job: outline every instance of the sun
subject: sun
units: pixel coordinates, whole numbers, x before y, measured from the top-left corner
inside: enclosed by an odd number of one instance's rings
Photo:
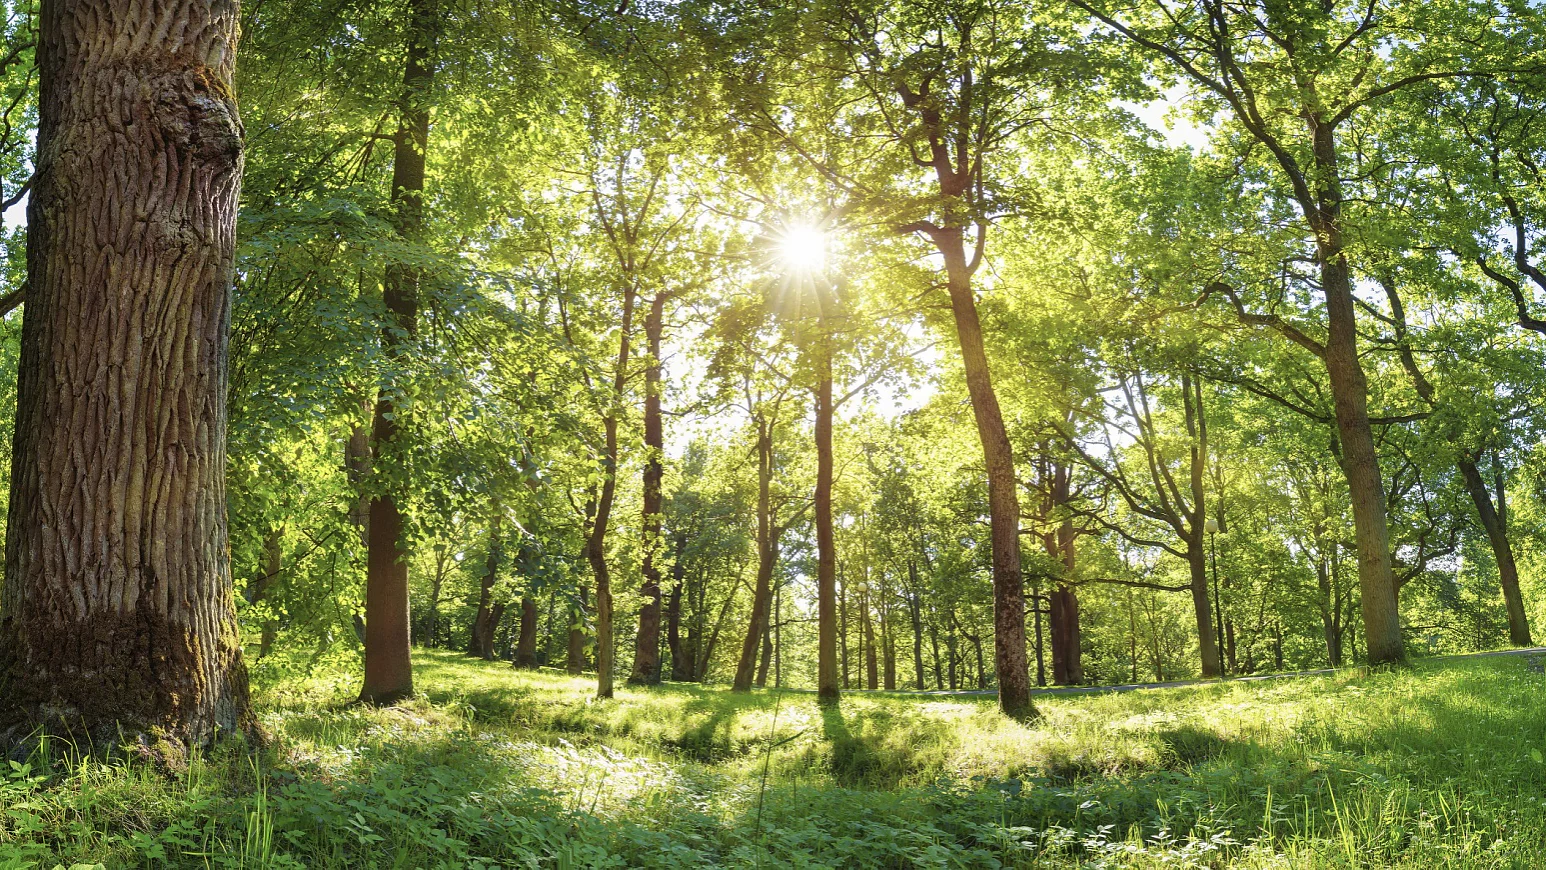
[[[801,273],[812,273],[821,271],[825,265],[828,243],[828,238],[824,232],[810,224],[797,224],[786,227],[778,238],[779,258],[786,267],[793,271]]]

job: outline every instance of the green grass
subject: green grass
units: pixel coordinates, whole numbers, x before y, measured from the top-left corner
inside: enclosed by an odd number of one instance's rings
[[[0,868],[83,864],[116,867],[604,867],[608,866],[1103,867],[1543,867],[1546,855],[1546,679],[1519,657],[1422,663],[1407,670],[1040,700],[1044,720],[1026,728],[998,716],[990,700],[854,693],[836,709],[820,710],[810,694],[762,692],[738,697],[716,688],[670,685],[650,690],[621,689],[611,703],[590,700],[591,681],[422,651],[415,653],[422,698],[397,708],[373,711],[348,704],[354,676],[340,671],[302,679],[257,670],[261,719],[274,741],[260,754],[227,745],[175,777],[141,766],[72,760],[55,745],[0,777]]]

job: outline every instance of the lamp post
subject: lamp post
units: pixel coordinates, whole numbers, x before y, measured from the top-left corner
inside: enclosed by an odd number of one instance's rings
[[[1210,517],[1205,522],[1205,530],[1209,535],[1213,580],[1215,623],[1220,670],[1221,674],[1225,671],[1225,643],[1224,620],[1222,611],[1220,589],[1217,566],[1216,536],[1220,528],[1216,519]]]

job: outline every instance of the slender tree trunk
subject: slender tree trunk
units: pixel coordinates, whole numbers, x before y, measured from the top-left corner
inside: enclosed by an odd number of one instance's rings
[[[367,548],[369,544],[368,527],[370,507],[370,498],[365,489],[371,466],[371,429],[367,424],[361,423],[352,427],[345,445],[345,470],[352,489],[356,496],[349,509],[349,521],[358,531],[360,544]],[[374,411],[369,399],[361,398],[360,403],[362,418],[370,419]]]
[[[878,689],[878,665],[873,620],[866,595],[861,596],[861,619],[865,640],[866,688],[872,691]]]
[[[661,578],[656,556],[660,548],[664,443],[661,403],[661,349],[665,303],[669,294],[663,291],[656,294],[644,321],[648,355],[644,404],[644,445],[646,453],[643,475],[642,500],[643,504],[641,573],[643,578],[642,594],[645,600],[640,610],[633,669],[628,681],[630,685],[656,685],[661,679],[660,642],[661,605]]]
[[[756,675],[755,684],[758,689],[766,686],[774,649],[771,627],[765,627],[761,642],[760,660]]]
[[[528,591],[522,597],[518,639],[513,664],[514,668],[527,669],[534,669],[538,667],[537,648],[538,620],[537,601]]]
[[[364,681],[360,699],[368,704],[391,704],[413,693],[408,575],[409,553],[403,540],[404,520],[395,491],[385,487],[372,496],[369,512],[365,617],[366,625]],[[434,79],[433,61],[438,15],[435,0],[409,0],[408,40],[398,128],[394,141],[391,195],[396,232],[404,241],[417,242],[423,234],[425,169],[429,122],[428,95]],[[396,262],[387,268],[382,299],[388,315],[382,330],[382,342],[391,360],[402,361],[410,352],[417,329],[418,295],[423,272],[416,266]],[[404,410],[396,402],[400,390],[395,386],[379,392],[372,427],[373,470],[402,469],[408,452],[399,431]]]
[[[925,689],[925,672],[923,654],[923,634],[921,618],[921,607],[917,594],[913,593],[909,597],[910,613],[913,632],[913,654],[915,670],[915,688],[920,691]]]
[[[772,578],[777,556],[777,533],[771,513],[771,484],[773,469],[773,424],[762,418],[756,420],[758,433],[757,444],[759,486],[757,516],[758,529],[757,540],[759,560],[750,622],[731,691],[744,692],[751,688],[759,643],[766,632],[771,595]]]
[[[501,557],[500,518],[496,512],[489,529],[489,542],[484,574],[480,582],[478,607],[469,637],[467,654],[489,660],[493,658],[493,636],[495,627],[492,596]]]
[[[1225,618],[1224,622],[1226,643],[1226,657],[1230,673],[1238,673],[1236,638],[1232,619]]]
[[[1013,455],[993,384],[970,280],[971,274],[960,227],[937,229],[936,244],[945,259],[949,295],[962,354],[963,367],[984,456],[987,473],[994,602],[995,670],[998,676],[1000,710],[1014,719],[1029,719],[1038,715],[1031,697],[1026,651],[1019,529],[1020,515]]]
[[[835,537],[832,517],[833,455],[832,433],[833,421],[833,390],[830,339],[824,334],[816,355],[817,381],[814,400],[814,436],[817,459],[817,470],[813,504],[817,547],[818,650],[817,687],[818,702],[834,703],[840,696],[840,681],[838,671]],[[824,331],[827,327],[825,314],[821,326]]]
[[[692,652],[684,648],[681,634],[682,602],[683,587],[686,576],[685,563],[685,553],[687,541],[687,533],[679,531],[675,537],[675,556],[672,571],[673,582],[667,605],[667,646],[672,659],[671,670],[671,680],[679,682],[694,680]]]
[[[1494,506],[1493,498],[1475,462],[1467,456],[1457,462],[1464,484],[1477,510],[1479,519],[1488,536],[1497,564],[1508,617],[1510,641],[1514,646],[1527,647],[1533,645],[1531,634],[1519,584],[1518,570],[1508,536],[1504,513]],[[1503,490],[1500,484],[1498,494],[1498,505],[1507,507],[1503,499]]]
[[[584,609],[589,596],[587,588],[581,585],[577,591],[577,600],[570,608],[570,626],[568,631],[566,669],[569,674],[578,675],[582,673],[585,665],[585,644]]]
[[[242,165],[242,131],[231,86],[238,27],[236,3],[188,0],[135,4],[79,1],[42,4],[36,62],[40,77],[36,169],[28,207],[27,298],[22,330],[4,575],[0,607],[0,745],[44,727],[105,748],[130,737],[151,748],[205,745],[218,735],[252,728],[247,679],[233,606],[224,484],[228,337],[236,216]]]
[[[264,540],[265,563],[263,576],[258,582],[253,598],[253,603],[268,601],[273,610],[272,591],[283,570],[283,540],[284,526],[271,526]],[[258,657],[260,660],[268,655],[277,636],[278,619],[270,617],[262,622]]]
[[[703,650],[702,655],[695,666],[695,679],[702,683],[709,675],[713,655],[724,624],[736,596],[737,585],[726,598]]]
[[[945,687],[940,651],[937,620],[937,614],[935,619],[931,620],[929,626],[935,687],[937,691],[942,691]]]

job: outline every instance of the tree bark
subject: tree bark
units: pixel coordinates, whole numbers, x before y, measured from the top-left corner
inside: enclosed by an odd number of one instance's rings
[[[582,674],[585,663],[585,651],[584,607],[588,597],[588,590],[582,585],[577,591],[577,603],[572,605],[570,611],[570,625],[568,633],[566,669],[570,675]]]
[[[1026,650],[1019,528],[1020,515],[1013,456],[992,379],[970,280],[971,274],[960,226],[936,229],[936,245],[945,260],[949,296],[962,354],[965,377],[983,451],[987,474],[994,604],[995,668],[999,685],[999,707],[1004,714],[1021,720],[1034,718],[1038,713],[1031,699]]]
[[[520,669],[534,669],[538,667],[536,643],[538,616],[536,599],[529,593],[522,595],[518,638],[513,666]]]
[[[84,742],[116,747],[124,736],[160,735],[159,745],[202,746],[222,733],[251,730],[247,676],[234,612],[224,489],[228,339],[237,204],[242,165],[242,131],[231,86],[238,25],[236,3],[187,0],[137,4],[61,1],[42,4],[36,62],[40,75],[36,170],[28,208],[27,301],[22,330],[4,579],[0,596],[0,743],[24,738],[35,728],[68,732]]]
[[[660,643],[661,599],[660,571],[655,558],[660,546],[663,503],[662,490],[664,446],[661,404],[661,347],[665,304],[670,294],[663,291],[656,294],[644,321],[648,355],[643,419],[645,456],[642,497],[642,546],[641,572],[643,579],[642,594],[645,600],[640,610],[633,669],[628,681],[632,685],[656,685],[661,679]]]
[[[1190,590],[1198,634],[1202,676],[1206,679],[1222,677],[1222,665],[1210,595],[1210,588],[1205,549],[1201,541],[1202,535],[1199,530],[1194,540],[1188,542],[1187,558],[1190,578]]]
[[[837,653],[836,559],[832,509],[833,466],[834,462],[832,437],[833,419],[833,389],[830,339],[824,334],[828,323],[823,315],[821,327],[823,334],[816,356],[817,380],[814,399],[814,436],[817,459],[817,470],[813,503],[817,550],[818,658],[817,688],[818,702],[835,703],[841,695]]]
[[[265,538],[264,547],[265,557],[264,574],[258,585],[254,599],[254,604],[261,601],[270,603],[270,610],[274,609],[271,601],[273,589],[283,571],[283,526],[272,526]],[[271,617],[264,620],[261,627],[260,642],[258,657],[260,660],[268,655],[277,636],[278,624],[277,618]]]
[[[752,685],[759,643],[766,632],[771,595],[772,578],[777,558],[777,530],[771,512],[771,485],[773,470],[773,423],[760,415],[755,421],[757,428],[758,484],[757,530],[758,564],[750,622],[731,691],[742,692],[749,691]]]
[[[493,617],[492,595],[501,558],[500,517],[496,514],[490,525],[488,550],[484,574],[480,581],[479,604],[469,638],[467,654],[488,660],[493,660],[493,645],[496,622]]]
[[[397,401],[401,385],[393,384],[378,393],[372,430],[372,473],[393,475],[374,494],[369,505],[365,622],[364,680],[360,700],[383,706],[413,694],[407,545],[402,539],[405,522],[396,492],[405,485],[406,449],[399,432],[403,409]],[[438,16],[435,0],[410,0],[404,81],[394,146],[391,198],[395,228],[402,240],[416,243],[423,235],[425,172],[429,119],[428,94],[434,79],[433,60]],[[383,296],[387,317],[382,330],[382,342],[389,358],[400,363],[409,352],[417,330],[418,294],[423,272],[418,267],[398,262],[386,268]]]
[[[1503,509],[1494,506],[1493,497],[1476,464],[1470,457],[1462,457],[1457,463],[1465,486],[1472,499],[1495,556],[1507,611],[1511,645],[1523,647],[1533,646],[1533,642],[1519,584],[1518,570],[1507,533],[1504,494],[1500,484],[1497,503]]]
[[[1316,171],[1317,201],[1301,203],[1316,238],[1319,274],[1326,304],[1328,327],[1325,355],[1341,451],[1340,462],[1350,490],[1358,552],[1360,599],[1370,665],[1405,661],[1397,587],[1392,566],[1385,494],[1367,407],[1367,383],[1358,354],[1355,299],[1343,238],[1338,159],[1333,126],[1308,111],[1304,116],[1310,133]]]

